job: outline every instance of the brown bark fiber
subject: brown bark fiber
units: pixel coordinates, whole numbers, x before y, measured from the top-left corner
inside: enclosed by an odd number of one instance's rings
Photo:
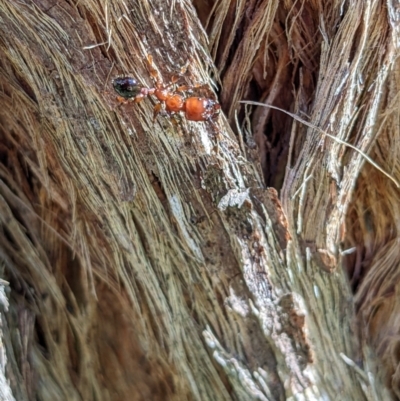
[[[398,293],[400,250],[397,234],[400,228],[399,195],[399,12],[392,1],[199,0],[87,1],[41,0],[0,2],[0,292],[1,318],[0,399],[24,401],[33,400],[155,400],[400,400]],[[217,93],[224,112],[216,123],[187,121],[183,116],[153,116],[154,99],[148,98],[139,103],[119,104],[110,82],[117,75],[133,75],[143,86],[153,86],[148,55],[166,84],[176,76],[185,85],[205,84]],[[248,105],[239,101],[258,101],[265,105]]]

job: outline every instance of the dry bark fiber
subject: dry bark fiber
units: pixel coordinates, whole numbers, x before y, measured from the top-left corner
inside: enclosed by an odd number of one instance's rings
[[[195,0],[110,1],[0,0],[0,340],[4,352],[0,360],[0,400],[82,400],[86,401],[147,400],[379,400],[400,399],[398,300],[399,264],[399,138],[399,12],[394,1]],[[183,85],[206,84],[209,96],[216,90],[224,112],[215,124],[161,115],[153,119],[154,98],[134,104],[118,104],[110,82],[114,76],[131,74],[145,86],[153,86],[148,54],[166,84],[176,76]],[[245,100],[262,102],[257,106],[238,102]]]

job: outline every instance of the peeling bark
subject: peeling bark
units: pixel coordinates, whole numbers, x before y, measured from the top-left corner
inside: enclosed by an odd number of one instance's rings
[[[8,281],[8,302],[0,291],[2,340],[5,353],[0,365],[0,380],[8,379],[10,392],[2,385],[5,400],[318,400],[367,400],[396,398],[398,383],[376,372],[376,354],[386,362],[390,356],[378,347],[396,326],[396,311],[385,309],[385,332],[364,322],[372,320],[375,299],[369,299],[375,259],[387,241],[396,238],[379,219],[370,186],[366,197],[355,198],[373,173],[383,193],[393,194],[386,204],[396,218],[394,202],[399,192],[390,179],[368,164],[361,153],[323,134],[321,130],[369,154],[396,180],[396,148],[391,130],[398,122],[397,28],[394,5],[373,1],[336,2],[220,1],[211,9],[196,2],[206,30],[201,25],[193,5],[187,1],[111,2],[107,3],[54,1],[10,2],[0,0],[0,247],[4,281]],[[153,121],[154,99],[148,98],[139,103],[118,104],[110,80],[117,75],[133,74],[145,87],[153,85],[148,54],[165,82],[180,74],[179,83],[188,85],[221,83],[220,100],[230,123],[235,124],[236,135],[223,114],[216,124],[160,115]],[[251,115],[237,102],[243,99],[257,100],[285,109],[312,123],[313,129],[276,110],[259,107]],[[355,221],[365,221],[363,207],[371,207],[372,219],[380,234],[367,237]],[[382,298],[396,292],[396,286],[376,289]],[[396,379],[397,365],[392,359],[387,369]],[[382,247],[367,246],[376,240]],[[357,258],[348,250],[357,247]],[[389,264],[397,266],[397,254]],[[350,287],[347,272],[354,277]]]

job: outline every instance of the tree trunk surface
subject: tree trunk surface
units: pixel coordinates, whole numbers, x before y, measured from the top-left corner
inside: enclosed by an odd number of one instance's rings
[[[400,141],[399,9],[395,1],[366,0],[340,1],[218,0],[68,1],[62,0],[0,1],[0,292],[1,318],[0,399],[21,401],[196,400],[400,400],[398,297],[400,250],[399,165]],[[144,87],[153,87],[156,80],[194,87],[193,91],[182,89],[184,96],[218,97],[223,111],[216,121],[189,122],[182,113],[172,116],[162,112],[154,118],[155,97],[148,96],[140,102],[118,103],[111,80],[118,76],[132,76]]]

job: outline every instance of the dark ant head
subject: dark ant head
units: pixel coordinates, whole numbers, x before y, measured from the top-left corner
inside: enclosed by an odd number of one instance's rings
[[[212,99],[207,99],[206,107],[204,112],[203,114],[204,120],[213,121],[217,120],[219,116],[221,109],[221,108],[220,104],[216,101]]]
[[[210,99],[211,113],[211,118],[213,119],[217,119],[219,115],[221,110],[221,106],[217,101],[211,100]]]
[[[140,85],[134,78],[130,77],[116,77],[112,82],[115,91],[122,97],[126,99],[133,98],[140,94],[141,92],[141,87]]]

